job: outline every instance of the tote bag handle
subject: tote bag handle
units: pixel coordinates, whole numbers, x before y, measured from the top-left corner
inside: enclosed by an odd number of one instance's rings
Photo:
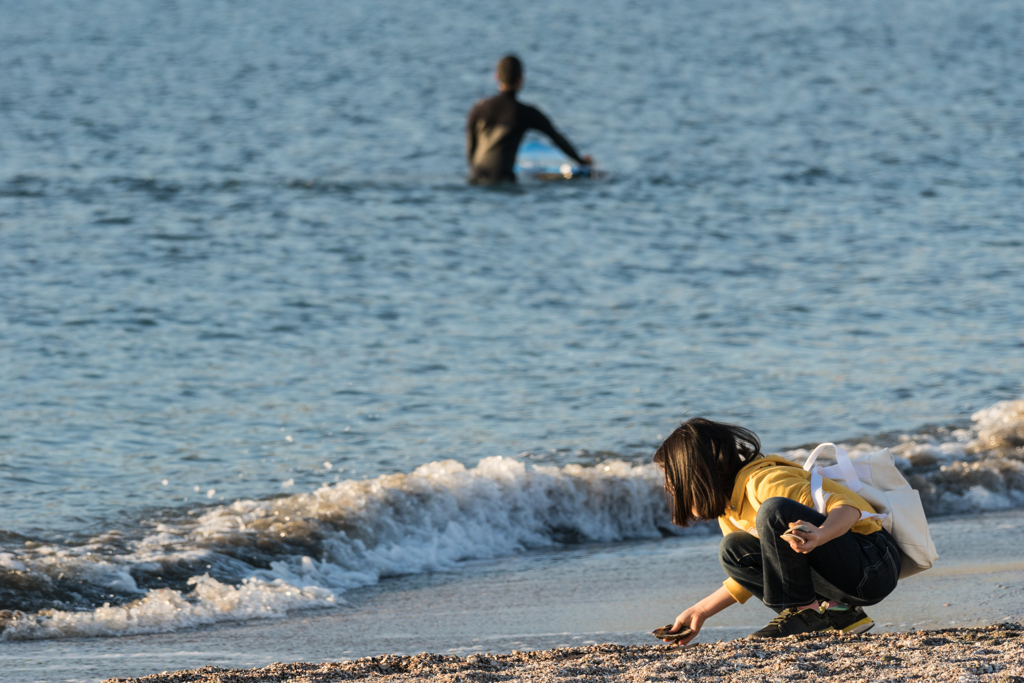
[[[837,463],[839,469],[842,477],[846,485],[851,491],[856,492],[862,488],[862,484],[858,476],[855,468],[846,450],[841,448],[830,442],[820,444],[814,449],[803,466],[803,469],[813,472],[812,468],[819,455],[827,447],[831,447],[835,450]],[[824,472],[823,468],[815,468]]]

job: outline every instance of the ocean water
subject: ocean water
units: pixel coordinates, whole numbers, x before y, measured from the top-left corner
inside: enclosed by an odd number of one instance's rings
[[[5,4],[0,15],[0,640],[123,636],[338,608],[347,592],[395,576],[457,570],[466,562],[589,542],[612,544],[673,535],[651,452],[680,419],[697,413],[749,426],[772,451],[798,458],[819,441],[841,441],[855,453],[889,446],[935,517],[1024,507],[1024,91],[1019,75],[1024,9],[1019,3],[597,2],[571,7],[541,3],[99,2]],[[606,174],[592,181],[475,188],[464,185],[463,122],[471,103],[493,92],[492,64],[511,49],[526,62],[525,101],[538,105]]]

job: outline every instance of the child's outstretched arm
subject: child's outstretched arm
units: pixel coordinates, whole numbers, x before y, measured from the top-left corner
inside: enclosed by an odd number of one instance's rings
[[[724,585],[713,593],[680,614],[676,619],[671,630],[674,634],[684,627],[692,629],[692,634],[687,638],[676,641],[675,645],[681,647],[687,645],[699,632],[704,622],[709,618],[737,602]]]

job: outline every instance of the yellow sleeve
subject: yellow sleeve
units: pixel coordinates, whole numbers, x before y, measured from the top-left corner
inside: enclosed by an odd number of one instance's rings
[[[723,536],[727,536],[731,533],[744,530],[734,525],[728,518],[729,517],[722,515],[724,516],[718,518],[718,522],[720,526]]]
[[[843,485],[825,478],[822,488],[829,494],[826,500],[826,515],[830,513],[834,508],[844,505],[858,509],[862,512],[873,513],[877,511],[866,500]],[[855,523],[851,530],[861,534],[868,534],[876,532],[883,527],[876,519],[862,519]]]
[[[860,496],[855,494],[848,488],[829,479],[823,480],[823,490],[829,494],[826,500],[826,513],[830,512],[836,507],[844,505],[856,508],[864,512],[874,513],[876,511]]]
[[[859,506],[847,497],[841,494],[843,493],[829,492],[833,494],[828,497],[825,502],[826,512],[826,516],[835,508],[843,505],[859,509]],[[823,488],[827,490],[827,486]]]
[[[725,580],[723,584],[731,595],[735,599],[741,604],[745,603],[750,598],[752,594],[740,585],[740,584],[730,577]]]
[[[747,482],[747,497],[756,511],[763,502],[773,497],[782,497],[790,499],[812,508],[814,504],[811,495],[809,477],[804,470],[794,467],[778,466],[763,469],[753,474]]]

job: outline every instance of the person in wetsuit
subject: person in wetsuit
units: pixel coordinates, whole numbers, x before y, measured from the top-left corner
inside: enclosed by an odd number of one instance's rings
[[[478,102],[470,112],[467,124],[467,157],[470,167],[469,182],[473,184],[485,184],[516,181],[513,168],[520,143],[526,131],[532,129],[542,132],[569,157],[584,165],[592,164],[591,156],[580,156],[570,142],[557,131],[544,114],[535,108],[517,101],[516,96],[523,84],[523,69],[520,60],[516,56],[509,55],[499,60],[494,77],[498,81],[499,95]]]

